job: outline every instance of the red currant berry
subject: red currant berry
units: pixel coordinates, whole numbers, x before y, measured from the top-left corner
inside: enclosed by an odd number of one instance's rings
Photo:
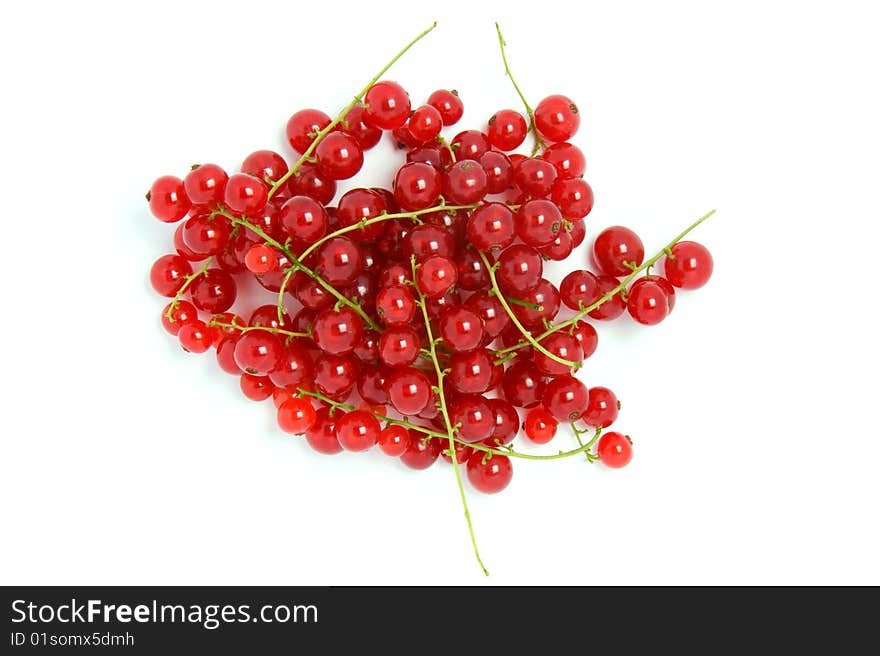
[[[462,441],[469,443],[478,443],[488,438],[493,434],[495,423],[495,416],[486,399],[476,394],[464,394],[456,397],[448,403],[450,420],[453,425],[460,424],[457,435]]]
[[[487,189],[487,176],[479,162],[471,159],[461,159],[454,164],[442,175],[443,185],[443,193],[447,201],[453,204],[469,205],[478,202],[485,196]]]
[[[478,350],[454,352],[450,358],[449,363],[450,372],[447,379],[451,387],[456,391],[463,394],[483,393],[488,389],[491,381],[494,367],[493,358],[487,349],[483,348]]]
[[[266,375],[275,369],[280,364],[284,349],[281,343],[275,335],[261,330],[245,332],[238,340],[234,352],[235,363],[244,371],[255,375]]]
[[[633,453],[632,442],[629,437],[613,431],[602,434],[597,445],[597,453],[601,462],[607,466],[613,468],[620,468],[625,466],[631,461]]]
[[[626,305],[619,292],[612,296],[606,301],[589,313],[590,317],[600,320],[612,320],[620,316],[626,310]],[[620,285],[619,281],[615,277],[604,275],[597,276],[598,293],[599,299],[610,293]]]
[[[229,176],[221,167],[215,164],[203,164],[193,168],[184,178],[184,186],[186,194],[194,206],[205,206],[215,204],[223,201],[225,188]]]
[[[435,438],[429,440],[423,437],[421,433],[415,432],[410,432],[411,437],[410,442],[405,452],[400,457],[401,462],[411,469],[420,470],[426,469],[432,465],[437,459],[442,449],[441,440]]]
[[[467,461],[467,474],[469,482],[476,490],[488,494],[492,494],[500,492],[507,487],[512,479],[512,464],[507,456],[496,454],[487,457],[486,453],[476,450]]]
[[[441,316],[439,323],[439,332],[446,346],[453,351],[469,351],[475,349],[481,345],[484,339],[483,324],[478,314],[464,306],[460,305],[448,309]]]
[[[316,280],[300,272],[295,276],[296,280],[294,295],[304,307],[316,310],[320,310],[328,307],[334,303],[336,298],[332,295]]]
[[[533,198],[542,198],[549,195],[558,176],[556,169],[551,163],[537,158],[529,158],[520,162],[514,169],[514,184],[525,194]]]
[[[270,150],[259,150],[250,154],[244,161],[241,166],[241,172],[249,174],[269,184],[273,183],[285,175],[289,170],[286,162],[280,154]]]
[[[517,304],[512,304],[512,310],[524,327],[530,330],[541,328],[545,322],[553,319],[559,311],[560,303],[560,295],[555,286],[546,279],[542,279],[534,290],[527,292],[518,299],[538,307],[530,307]]]
[[[348,227],[378,217],[388,209],[384,200],[378,193],[369,189],[358,188],[350,190],[340,198],[337,209],[340,227]],[[380,236],[385,228],[384,222],[379,222],[364,227],[351,234],[357,240],[366,242],[374,240]]]
[[[555,261],[563,261],[570,255],[574,247],[570,234],[565,229],[556,236],[553,242],[538,249],[541,255],[546,258]]]
[[[710,253],[705,247],[698,243],[690,241],[681,241],[672,247],[671,252],[672,256],[664,257],[665,277],[673,286],[689,290],[698,289],[707,283],[713,272],[713,259]]]
[[[452,235],[445,228],[432,224],[423,224],[415,227],[408,233],[404,241],[406,259],[412,255],[416,255],[416,260],[420,262],[432,255],[440,255],[447,258],[453,257],[455,250],[455,245]]]
[[[416,275],[418,287],[426,297],[435,299],[444,295],[457,282],[458,272],[456,265],[446,257],[435,255],[426,259],[417,270]]]
[[[487,135],[491,145],[503,151],[512,151],[522,144],[528,132],[528,127],[525,119],[520,113],[513,110],[505,109],[497,112],[489,119],[488,124]]]
[[[437,90],[428,97],[428,104],[437,109],[440,114],[444,126],[450,126],[458,122],[461,118],[463,114],[463,104],[456,90]]]
[[[247,373],[243,373],[240,377],[240,388],[245,397],[250,400],[258,402],[263,401],[272,396],[274,390],[274,386],[267,376],[258,376]]]
[[[201,320],[195,319],[181,326],[178,334],[178,338],[182,348],[188,352],[195,353],[203,353],[210,349],[214,343],[216,338],[216,332],[214,328],[209,327]]]
[[[520,421],[518,413],[511,403],[503,399],[496,398],[487,400],[491,410],[494,414],[495,424],[492,435],[484,442],[488,445],[493,447],[506,444],[511,443],[519,431],[520,425]]]
[[[277,269],[279,260],[274,249],[265,244],[254,244],[249,249],[245,257],[245,262],[247,269],[256,275],[261,275]]]
[[[441,177],[439,171],[429,164],[417,162],[402,165],[396,174],[394,184],[394,198],[403,210],[414,211],[425,209],[435,205],[441,193]]]
[[[224,194],[224,202],[234,214],[241,214],[251,217],[259,215],[265,207],[268,199],[268,188],[266,184],[254,176],[242,173],[231,175],[227,183]]]
[[[275,386],[294,388],[304,385],[312,380],[314,368],[312,358],[307,349],[295,341],[285,345],[278,366],[269,373],[269,377]]]
[[[217,255],[226,247],[231,230],[229,223],[225,218],[219,217],[211,218],[207,215],[197,215],[186,220],[182,227],[182,238],[185,245],[202,259],[209,256]]]
[[[352,108],[344,117],[343,131],[353,137],[357,142],[362,150],[367,150],[372,148],[378,144],[381,139],[382,133],[381,129],[368,125],[365,121],[365,112],[364,107],[359,105]]]
[[[631,285],[627,295],[627,309],[630,315],[638,322],[644,325],[656,325],[666,318],[669,312],[669,301],[665,291],[661,285],[654,281],[643,277],[638,283]]]
[[[287,200],[280,209],[279,217],[282,228],[287,235],[303,244],[312,244],[327,233],[329,222],[327,213],[321,203],[311,197],[303,195],[296,195]]]
[[[514,244],[503,251],[498,260],[497,281],[503,292],[514,296],[521,295],[534,289],[542,279],[543,269],[543,261],[539,253],[532,247],[520,244]]]
[[[567,375],[554,378],[548,383],[543,396],[542,404],[551,414],[554,418],[560,421],[575,421],[586,411],[588,400],[588,390],[582,382],[571,376]]]
[[[319,173],[326,178],[333,180],[344,180],[352,177],[360,171],[364,161],[362,149],[354,138],[344,132],[331,132],[320,142],[315,150],[315,154]]]
[[[540,341],[541,345],[549,352],[561,359],[576,363],[581,362],[583,358],[580,344],[574,336],[562,331],[553,333]],[[551,358],[541,351],[535,350],[533,358],[533,362],[539,371],[548,376],[559,376],[568,374],[572,366],[565,364]]]
[[[569,231],[572,241],[572,247],[576,248],[581,245],[586,235],[586,228],[584,218],[575,218],[571,220],[571,226]]]
[[[609,388],[598,386],[590,388],[587,407],[582,414],[581,418],[587,425],[595,427],[607,428],[617,419],[620,407],[620,403],[615,394]]]
[[[363,410],[355,410],[344,415],[336,421],[335,430],[337,440],[342,447],[349,451],[364,451],[369,449],[377,442],[381,429],[380,425],[370,413]]]
[[[423,144],[431,142],[438,136],[443,125],[442,118],[439,111],[430,105],[423,105],[415,110],[410,117],[408,122],[409,132],[416,141]]]
[[[416,146],[407,151],[406,161],[409,163],[415,162],[428,164],[438,169],[441,168],[440,150],[433,146]]]
[[[420,347],[421,347],[419,337],[415,330],[408,325],[397,324],[387,328],[381,335],[379,341],[379,358],[382,363],[393,368],[409,367],[418,358]]]
[[[218,364],[223,371],[232,375],[240,376],[242,372],[234,360],[234,350],[238,340],[238,337],[227,337],[220,340],[216,348],[216,355]]]
[[[321,392],[333,398],[346,397],[355,385],[357,380],[359,364],[357,360],[351,355],[335,355],[327,353],[322,353],[315,362],[315,385]]]
[[[236,300],[237,288],[235,281],[230,274],[220,269],[211,268],[194,280],[190,288],[192,302],[199,309],[213,314],[224,312],[230,308]]]
[[[322,111],[314,109],[304,109],[293,114],[286,125],[286,134],[289,142],[293,149],[300,153],[305,153],[311,145],[316,135],[331,123],[331,118]]]
[[[487,270],[475,248],[470,246],[458,252],[455,259],[459,274],[458,285],[460,289],[471,291],[481,290],[489,287],[490,281]]]
[[[379,292],[376,301],[377,312],[386,325],[401,324],[409,323],[413,319],[416,309],[416,302],[408,288],[400,284],[394,284],[383,287]]]
[[[277,410],[277,421],[280,428],[285,432],[293,434],[301,434],[305,433],[313,427],[317,421],[317,414],[311,402],[303,398],[291,398],[282,403]]]
[[[384,80],[373,85],[367,92],[364,98],[365,109],[364,119],[367,124],[385,130],[393,130],[404,125],[409,117],[411,107],[409,95],[400,85],[395,82]]]
[[[489,295],[488,291],[483,290],[474,294],[465,302],[465,306],[471,309],[482,319],[484,332],[487,342],[493,340],[505,330],[510,324],[510,319],[497,297]]]
[[[312,331],[313,339],[321,350],[334,355],[345,355],[351,353],[363,337],[364,327],[362,318],[352,309],[348,307],[343,307],[337,310],[329,308],[322,310],[317,314]]]
[[[409,447],[411,442],[409,430],[399,425],[393,424],[388,426],[380,432],[378,439],[378,445],[382,452],[391,457],[398,457],[403,455]]]
[[[316,272],[328,283],[334,286],[351,284],[363,267],[363,257],[361,249],[351,240],[343,236],[331,238],[324,243],[318,251],[316,257]]]
[[[305,435],[306,440],[313,449],[318,452],[329,455],[340,453],[342,449],[335,435],[335,426],[342,413],[337,410],[331,412],[331,408],[323,407],[316,411],[316,418],[311,428],[307,429]]]
[[[551,440],[557,432],[558,422],[548,410],[541,405],[532,409],[527,413],[524,422],[524,433],[529,440],[536,444],[545,444]]]
[[[162,327],[170,334],[176,336],[183,324],[198,319],[198,313],[196,308],[190,303],[183,300],[179,300],[175,307],[173,302],[165,306],[162,311],[161,318]],[[168,315],[170,309],[170,319]]]
[[[541,100],[535,109],[534,114],[535,125],[538,131],[543,137],[552,142],[561,142],[570,140],[578,130],[580,119],[578,108],[570,99],[562,95],[552,95]]]
[[[376,404],[386,404],[388,401],[388,395],[386,389],[387,381],[389,376],[390,370],[383,365],[377,364],[369,364],[362,367],[358,376],[357,385],[358,393],[365,402]]]
[[[585,173],[586,163],[583,153],[579,148],[567,142],[562,142],[551,145],[547,148],[541,156],[545,160],[554,166],[560,178],[566,179],[579,178]]]
[[[417,415],[425,409],[432,394],[430,381],[422,371],[412,368],[395,369],[388,375],[387,390],[389,402],[401,415],[408,416]]]
[[[300,166],[295,175],[290,178],[288,184],[288,190],[291,196],[305,195],[324,205],[328,205],[336,194],[336,181],[324,177],[319,173],[316,165],[306,161]]]
[[[174,297],[185,283],[187,277],[193,273],[190,263],[184,258],[179,255],[167,254],[157,259],[151,267],[150,280],[152,286],[156,292],[165,297]]]
[[[526,245],[536,247],[544,246],[553,242],[562,229],[562,216],[557,206],[550,201],[541,199],[527,201],[519,208],[514,216],[516,232]]]
[[[598,335],[594,327],[590,324],[584,321],[578,321],[575,325],[572,331],[572,335],[577,339],[581,347],[583,354],[583,359],[587,359],[596,351],[598,344]]]
[[[478,160],[486,173],[487,179],[487,194],[498,194],[507,191],[513,180],[513,167],[508,157],[502,153],[495,151],[488,151],[481,156]]]
[[[185,243],[183,239],[183,231],[186,222],[177,224],[173,237],[173,243],[178,255],[191,262],[201,261],[207,257],[190,249]],[[227,241],[227,247],[230,245]]]
[[[530,360],[515,361],[505,372],[502,378],[502,389],[505,399],[517,407],[529,408],[536,405],[542,400],[545,388],[544,376]]]
[[[550,197],[553,202],[557,205],[564,216],[569,219],[582,218],[588,215],[592,209],[594,201],[593,191],[587,182],[581,178],[569,179],[558,178],[552,187]]]
[[[632,273],[633,268],[641,265],[644,259],[644,247],[641,240],[636,233],[629,229],[621,226],[612,226],[602,231],[596,238],[593,248],[593,253],[596,264],[603,273],[612,276],[625,276]]]
[[[479,160],[481,156],[490,150],[491,145],[486,134],[476,130],[467,130],[460,133],[454,137],[450,144],[456,154],[457,159],[462,160]]]
[[[472,212],[467,223],[467,239],[475,248],[485,251],[494,248],[504,249],[512,243],[516,236],[515,222],[513,213],[504,203],[492,202],[479,207]]]
[[[191,204],[185,190],[184,183],[181,179],[174,176],[162,176],[155,181],[146,196],[152,213],[158,219],[163,222],[170,223],[175,222],[184,217],[190,208]]]
[[[571,309],[577,311],[584,307],[588,307],[599,298],[599,287],[597,277],[591,272],[584,270],[575,270],[566,275],[563,279],[560,286],[560,294],[562,302]]]

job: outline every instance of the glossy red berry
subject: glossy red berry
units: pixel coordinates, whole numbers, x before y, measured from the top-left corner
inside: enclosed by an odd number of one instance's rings
[[[277,409],[277,421],[280,428],[285,432],[293,434],[304,434],[316,424],[317,420],[317,414],[311,402],[306,399],[293,397],[283,402]]]
[[[335,355],[345,355],[351,353],[364,336],[364,326],[362,318],[352,309],[348,306],[337,309],[328,308],[320,311],[315,318],[312,333],[313,339],[320,349],[327,353]]]
[[[595,329],[591,324],[584,321],[578,321],[572,329],[572,334],[578,341],[581,347],[583,354],[583,359],[587,359],[596,351],[598,344],[598,335]]]
[[[414,329],[407,325],[397,324],[388,327],[380,336],[378,353],[380,361],[387,366],[395,368],[406,367],[414,363],[418,356],[421,345],[418,335]]]
[[[631,461],[633,453],[632,443],[629,437],[613,431],[602,434],[597,445],[597,453],[601,462],[607,466],[613,468],[620,468],[625,466]]]
[[[233,214],[254,217],[260,214],[265,207],[268,199],[268,186],[262,181],[251,175],[243,173],[236,173],[229,177],[224,193],[224,202]]]
[[[561,142],[570,140],[577,131],[580,123],[579,110],[572,100],[562,95],[552,95],[541,100],[535,108],[534,113],[535,126],[540,134],[550,142]]]
[[[653,280],[642,278],[638,283],[631,285],[627,295],[627,309],[630,315],[638,322],[644,325],[656,325],[666,318],[669,312],[669,302],[667,294],[663,287]]]
[[[673,286],[689,290],[698,289],[707,283],[713,272],[713,259],[708,249],[696,242],[688,241],[681,241],[672,247],[671,252],[672,257],[668,256],[664,258],[665,277]]]
[[[522,144],[528,132],[528,127],[525,119],[520,113],[513,110],[505,109],[497,112],[489,119],[488,124],[487,135],[491,145],[503,151],[512,151]]]
[[[467,462],[467,476],[470,483],[476,490],[488,494],[492,494],[500,492],[506,488],[512,479],[512,464],[507,456],[496,454],[489,455],[476,449]]]
[[[324,205],[329,204],[335,195],[337,186],[335,181],[320,175],[316,164],[305,161],[288,181],[288,189],[291,196],[305,195]]]
[[[475,349],[481,345],[484,338],[483,323],[478,314],[464,306],[458,305],[447,310],[441,315],[439,323],[439,331],[445,345],[453,351],[469,351]]]
[[[458,269],[458,287],[463,290],[474,291],[484,289],[490,287],[490,281],[487,269],[475,248],[471,247],[467,247],[459,251],[455,257],[455,261]]]
[[[344,132],[332,132],[321,140],[315,150],[318,170],[321,175],[331,180],[344,180],[352,177],[360,171],[364,161],[363,152],[360,146],[354,138]]]
[[[442,90],[442,89],[433,92],[428,98],[428,104],[437,109],[440,114],[444,126],[450,126],[458,122],[463,114],[463,104],[456,91]]]
[[[523,241],[527,245],[534,247],[546,246],[552,242],[562,229],[562,215],[557,206],[548,200],[538,199],[526,202],[518,209],[514,216],[515,226],[517,234]]]
[[[335,355],[328,353],[322,353],[315,362],[315,372],[314,383],[321,392],[333,398],[339,398],[346,397],[356,384],[359,366],[356,358],[352,355]]]
[[[435,298],[443,296],[458,280],[458,271],[454,262],[444,256],[434,255],[423,261],[416,272],[416,281],[421,292],[428,298]]]
[[[382,134],[382,130],[376,127],[367,124],[365,120],[365,111],[363,106],[355,106],[345,115],[343,124],[341,126],[343,131],[351,136],[355,139],[362,150],[367,150],[372,148],[378,144],[381,139]]]
[[[165,297],[174,297],[186,281],[187,276],[192,275],[192,268],[189,261],[179,255],[168,254],[162,256],[155,261],[151,268],[150,275],[150,282],[156,292]]]
[[[403,416],[415,416],[424,410],[428,403],[432,394],[430,381],[422,371],[412,368],[395,369],[388,375],[387,390],[389,402]]]
[[[184,217],[190,208],[191,204],[185,190],[184,183],[181,179],[174,176],[163,176],[155,180],[147,194],[147,198],[151,211],[156,218],[163,222],[170,223],[175,222]]]
[[[198,313],[196,308],[190,303],[183,300],[179,300],[172,310],[173,303],[170,303],[163,308],[161,316],[161,322],[164,329],[170,334],[176,336],[183,324],[198,319]],[[170,319],[168,315],[169,309],[171,314]]]
[[[499,194],[508,190],[512,183],[513,179],[513,166],[507,156],[502,153],[495,151],[488,151],[481,156],[478,160],[486,173],[487,179],[487,194]]]
[[[188,218],[183,224],[181,230],[181,237],[186,247],[200,259],[219,254],[227,245],[231,231],[230,223],[223,217],[216,217],[212,218],[208,215],[198,215]]]
[[[472,159],[460,159],[443,174],[442,181],[444,196],[449,203],[460,205],[469,205],[480,201],[485,195],[487,191],[487,175],[480,163]]]
[[[279,261],[274,249],[265,244],[254,244],[248,250],[245,257],[245,262],[247,269],[256,275],[261,275],[277,269]]]
[[[580,364],[583,358],[580,344],[576,338],[565,331],[558,331],[541,340],[540,344],[549,352],[563,360]],[[562,363],[550,357],[541,351],[535,349],[533,361],[538,370],[546,376],[559,376],[568,374],[573,366]]]
[[[576,146],[568,142],[556,143],[548,147],[540,157],[554,166],[558,174],[559,178],[579,178],[584,175],[586,166],[585,158],[582,151]]]
[[[558,176],[557,170],[552,163],[538,158],[526,158],[514,167],[514,185],[526,195],[533,198],[543,198],[549,195]]]
[[[286,127],[286,134],[291,147],[300,153],[306,152],[317,134],[331,123],[331,118],[322,111],[314,109],[305,109],[297,112],[291,116]]]
[[[412,293],[408,288],[401,284],[391,284],[380,289],[376,299],[376,308],[379,316],[386,325],[401,324],[406,324],[413,320],[416,310],[416,303]]]
[[[575,421],[586,411],[588,400],[588,391],[585,385],[577,379],[569,375],[565,375],[554,378],[548,383],[543,396],[542,403],[554,418],[560,421]]]
[[[452,354],[449,361],[449,373],[447,379],[451,387],[456,391],[463,394],[477,394],[486,392],[491,381],[494,367],[493,357],[486,348],[469,351],[458,351]]]
[[[289,169],[287,163],[281,155],[271,150],[258,150],[247,156],[241,166],[241,172],[249,174],[269,184],[273,183],[285,175]]]
[[[409,117],[411,106],[408,93],[397,82],[387,81],[380,81],[373,85],[367,92],[364,98],[365,109],[364,114],[364,121],[369,125],[385,130],[394,130],[404,125]]]
[[[258,402],[266,400],[272,396],[275,388],[267,376],[257,376],[246,372],[241,374],[240,379],[240,388],[245,397],[250,400]]]
[[[293,341],[285,345],[278,365],[269,373],[269,377],[275,386],[294,388],[305,385],[311,382],[314,376],[314,367],[312,357],[309,352],[302,344]]]
[[[541,402],[545,388],[545,378],[532,361],[524,360],[514,362],[504,373],[502,380],[502,390],[505,398],[513,405],[517,407],[530,408]]]
[[[443,447],[440,439],[425,439],[421,433],[414,431],[410,433],[411,439],[406,451],[400,457],[401,462],[411,469],[420,470],[430,467],[437,459]]]
[[[579,310],[588,307],[599,298],[599,286],[597,277],[591,272],[584,270],[575,270],[566,275],[560,285],[560,296],[563,303],[572,310]]]
[[[328,240],[321,246],[316,255],[315,270],[323,279],[331,285],[336,286],[351,284],[363,266],[363,252],[350,238],[339,236]]]
[[[320,202],[309,196],[303,195],[296,195],[285,201],[280,210],[279,219],[284,232],[293,239],[302,244],[308,245],[315,242],[328,232],[329,220],[326,210]]]
[[[455,244],[452,236],[447,229],[433,224],[426,223],[415,227],[409,232],[404,240],[405,255],[407,260],[414,254],[418,263],[433,255],[440,255],[447,258],[453,257],[455,250]]]
[[[400,425],[390,424],[380,432],[377,443],[382,452],[391,457],[397,457],[401,456],[406,452],[410,445],[410,434],[409,430]]]
[[[463,441],[469,443],[477,443],[489,438],[493,433],[495,425],[495,416],[486,399],[476,394],[464,394],[456,397],[448,402],[450,420],[453,426],[459,425],[457,435]]]
[[[519,431],[520,423],[519,415],[513,405],[509,402],[503,399],[497,398],[487,400],[490,408],[494,415],[495,424],[492,435],[484,442],[490,446],[496,446],[511,443]]]
[[[240,376],[242,372],[241,368],[237,365],[234,359],[234,352],[235,346],[239,337],[226,337],[219,340],[216,349],[216,356],[218,364],[223,371],[232,375]]]
[[[611,320],[620,316],[626,310],[626,304],[618,292],[589,313],[590,317],[601,320]],[[598,292],[599,300],[606,295],[610,293],[619,286],[619,282],[617,278],[606,275],[601,275],[597,277]]]
[[[513,304],[511,307],[515,315],[526,329],[535,330],[543,327],[546,321],[551,321],[559,311],[560,305],[560,295],[555,286],[546,279],[542,279],[534,289],[520,296],[518,300],[528,303],[535,307]]]
[[[331,412],[331,408],[323,407],[316,411],[316,419],[312,426],[306,430],[305,437],[310,446],[317,452],[329,455],[341,452],[342,448],[337,440],[335,432],[335,426],[342,413],[337,410]]]
[[[381,429],[379,423],[369,412],[362,410],[355,410],[344,415],[336,421],[335,430],[337,440],[344,449],[350,451],[364,451],[369,449],[377,442]]]
[[[593,248],[593,254],[596,264],[603,273],[612,276],[624,276],[628,275],[643,262],[645,253],[643,243],[636,233],[629,229],[621,226],[612,226],[602,231],[596,238]]]
[[[266,375],[278,366],[283,355],[283,346],[275,335],[261,330],[255,330],[243,334],[237,341],[234,353],[235,362],[243,371],[256,375]]]
[[[503,292],[516,296],[521,295],[535,288],[542,279],[543,271],[543,261],[539,253],[532,247],[521,244],[514,244],[503,251],[500,255],[498,261],[499,266],[496,273],[498,283]]]
[[[504,331],[510,325],[510,319],[499,300],[494,296],[490,296],[486,290],[472,294],[464,304],[471,309],[482,319],[484,332],[486,336],[487,341],[494,339]]]
[[[544,444],[550,441],[556,434],[558,423],[552,414],[544,406],[538,406],[528,411],[524,421],[524,434],[530,441],[536,444]]]
[[[594,202],[594,197],[592,189],[587,182],[581,178],[569,179],[558,178],[551,189],[550,198],[559,208],[564,217],[568,219],[583,218],[591,212]]]
[[[386,203],[380,195],[373,190],[361,188],[357,188],[349,191],[340,198],[337,209],[340,227],[348,227],[377,217],[388,210]],[[384,222],[379,222],[361,228],[348,235],[359,241],[367,242],[372,241],[381,235],[385,228]]]
[[[231,275],[219,268],[210,268],[203,274],[196,277],[190,287],[191,298],[194,305],[201,310],[214,314],[224,312],[230,308],[236,300],[237,288],[235,281]]]
[[[491,145],[486,134],[476,130],[466,130],[455,136],[450,143],[456,154],[457,160],[479,160],[481,156],[490,150]]]
[[[431,207],[437,203],[441,192],[441,176],[439,171],[429,164],[418,162],[404,164],[397,172],[394,183],[394,196],[402,210],[415,211]]]
[[[620,407],[620,403],[615,394],[609,389],[605,387],[597,386],[590,388],[588,398],[588,403],[586,408],[582,414],[581,418],[587,425],[595,427],[607,428],[617,419]]]
[[[184,186],[187,196],[193,205],[200,206],[207,206],[222,202],[224,197],[225,188],[229,175],[218,165],[209,163],[196,166],[184,178]]]
[[[434,107],[430,105],[424,105],[414,110],[408,121],[409,132],[415,140],[422,144],[433,142],[439,134],[443,126],[443,122],[440,112]]]
[[[193,353],[202,353],[207,351],[214,344],[216,336],[216,332],[214,328],[209,327],[201,320],[195,319],[181,326],[177,336],[182,348],[187,351]]]
[[[510,245],[516,237],[516,230],[513,212],[503,203],[493,202],[482,205],[474,210],[468,219],[467,226],[467,239],[475,248],[485,251],[495,248],[502,249]]]

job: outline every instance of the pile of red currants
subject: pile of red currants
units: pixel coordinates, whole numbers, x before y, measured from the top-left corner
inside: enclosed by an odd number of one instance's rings
[[[287,123],[287,139],[299,156],[291,166],[282,155],[265,149],[253,152],[232,175],[213,163],[195,166],[183,179],[165,175],[154,182],[147,196],[152,213],[161,221],[178,224],[173,236],[174,252],[158,258],[149,274],[155,291],[172,299],[162,312],[162,324],[192,354],[214,350],[221,369],[240,378],[242,393],[254,401],[273,399],[280,429],[304,436],[313,449],[325,454],[377,448],[414,469],[425,469],[439,459],[466,464],[467,478],[475,489],[492,494],[506,488],[512,477],[511,458],[544,459],[580,454],[614,468],[626,465],[633,455],[629,437],[607,429],[617,418],[620,403],[608,387],[586,387],[574,374],[597,349],[598,337],[592,321],[611,321],[626,312],[640,324],[656,325],[673,310],[677,290],[704,286],[712,272],[712,258],[704,246],[678,238],[647,261],[641,240],[631,229],[615,226],[596,235],[592,249],[596,273],[577,267],[557,284],[544,277],[544,260],[564,261],[586,237],[585,218],[593,208],[593,191],[585,180],[585,154],[571,142],[581,124],[577,105],[564,95],[550,95],[524,114],[508,109],[497,111],[481,129],[461,130],[447,142],[441,132],[461,119],[464,105],[455,91],[437,90],[415,109],[402,85],[385,80],[372,82],[335,120],[317,109],[298,110]],[[337,182],[357,175],[367,152],[387,134],[401,153],[401,163],[385,188],[353,188],[337,198]],[[571,424],[579,448],[544,456],[516,452],[511,445],[521,430],[536,445],[551,441],[561,421]],[[245,318],[230,311],[239,299],[237,277],[252,276],[271,296]],[[514,153],[532,134],[532,156]],[[663,266],[663,277],[649,271],[654,264]]]

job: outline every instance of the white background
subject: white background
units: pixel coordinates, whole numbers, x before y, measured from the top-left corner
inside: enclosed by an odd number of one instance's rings
[[[3,376],[0,582],[8,584],[484,584],[879,584],[878,489],[876,253],[880,140],[875,7],[870,2],[598,3],[363,3],[311,3],[155,1],[148,3],[17,3],[5,5],[0,23],[3,251]],[[419,103],[436,87],[458,88],[467,108],[461,127],[481,127],[495,109],[520,107],[501,67],[492,21],[502,19],[513,69],[532,103],[551,92],[566,93],[582,108],[581,145],[597,200],[588,235],[617,222],[637,229],[651,252],[713,206],[719,213],[693,236],[715,253],[716,275],[703,291],[681,294],[671,319],[651,330],[622,321],[600,326],[600,349],[583,370],[584,382],[615,388],[624,403],[618,427],[634,437],[637,456],[628,468],[614,472],[576,460],[515,463],[515,480],[501,496],[469,495],[479,543],[492,576],[485,580],[474,563],[451,471],[444,463],[416,473],[376,453],[321,456],[274,428],[272,405],[244,401],[234,378],[220,372],[211,356],[186,356],[158,324],[162,301],[150,290],[146,274],[154,258],[169,249],[173,229],[152,219],[142,196],[156,175],[185,173],[192,162],[214,161],[232,169],[254,148],[283,148],[283,126],[292,111],[313,105],[334,113],[411,37],[437,18],[441,25],[391,71]],[[362,182],[387,184],[392,158],[371,154]],[[586,245],[551,276],[586,264]],[[574,439],[562,430],[551,447],[570,449]]]

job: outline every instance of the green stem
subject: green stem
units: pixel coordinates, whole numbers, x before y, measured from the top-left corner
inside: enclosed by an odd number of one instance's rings
[[[455,447],[454,430],[449,415],[445,397],[443,382],[445,372],[441,367],[436,352],[436,342],[434,338],[424,296],[417,283],[413,284],[419,297],[418,303],[420,307],[425,325],[431,358],[437,377],[437,385],[436,389],[439,399],[440,408],[446,428],[450,454],[453,469],[466,520],[471,541],[476,559],[485,575],[489,575],[480,555],[475,536],[466,496],[462,482]],[[417,281],[416,270],[417,266],[415,256],[411,256],[411,261],[413,280]]]
[[[274,239],[267,234],[258,226],[251,223],[243,217],[236,216],[221,208],[214,211],[214,215],[221,215],[226,217],[236,225],[240,225],[252,231],[267,243],[282,252],[290,261],[294,267],[312,278],[336,298],[338,302],[351,308],[360,316],[369,328],[377,332],[381,332],[380,328],[376,323],[360,306],[343,295],[334,287],[328,283],[315,272],[306,266],[283,244]]]
[[[590,452],[591,448],[599,438],[602,432],[602,428],[598,427],[595,431],[592,437],[586,445],[582,440],[581,435],[591,432],[586,430],[581,430],[577,428],[574,421],[570,422],[571,428],[580,447],[585,450],[584,452],[587,462],[592,463],[598,458]]]
[[[494,291],[496,296],[513,323],[532,346],[549,358],[557,362],[573,369],[580,368],[581,363],[570,361],[560,357],[552,353],[539,343],[543,336],[536,340],[524,327],[514,313],[513,313],[507,300],[499,288],[495,274],[495,266],[490,263],[483,252],[477,251],[486,269],[490,279],[491,286]],[[498,351],[495,353],[501,353],[504,351]]]
[[[277,300],[277,311],[278,321],[281,323],[285,322],[283,316],[285,311],[284,300],[284,295],[291,278],[297,270],[297,266],[292,266],[286,273],[279,290]]]
[[[366,85],[338,115],[335,119],[317,134],[308,148],[290,168],[287,173],[277,180],[270,189],[268,194],[269,200],[276,194],[279,188],[295,175],[304,162],[309,161],[318,145],[345,117],[355,106],[361,102],[368,91],[408,50],[429,33],[437,26],[436,20],[432,25],[413,39],[386,64]]]
[[[510,297],[505,297],[508,303],[532,309],[539,312],[543,312],[544,306],[533,303]],[[493,289],[488,292],[489,296],[495,296],[497,295],[496,291]]]
[[[199,269],[185,278],[184,283],[175,295],[174,299],[171,302],[165,316],[170,321],[174,322],[173,312],[177,307],[184,293],[195,279],[201,275],[205,274],[214,257],[212,256],[207,258]]]
[[[510,80],[516,92],[524,105],[529,121],[528,131],[532,133],[534,139],[534,143],[531,155],[533,158],[539,149],[546,146],[546,144],[538,133],[536,128],[533,111],[531,107],[513,76],[507,61],[506,52],[505,48],[507,44],[502,35],[499,24],[496,22],[495,24],[500,46],[501,54],[506,74]]]
[[[438,136],[436,139],[439,144],[446,149],[447,149],[450,155],[452,163],[455,163],[457,160],[455,150],[447,140],[443,136]]]
[[[583,308],[570,319],[551,326],[537,337],[539,341],[560,330],[574,326],[579,321],[619,293],[627,288],[640,272],[654,266],[660,258],[670,252],[671,248],[679,242],[700,224],[715,214],[716,210],[713,209],[698,219],[679,234],[651,258],[638,267],[634,268],[632,273],[624,279],[620,284],[587,307]],[[529,345],[530,340],[521,342],[499,350],[495,354],[503,356],[524,347]],[[501,358],[502,362],[510,359],[509,357]]]
[[[243,326],[234,322],[231,323],[218,321],[212,318],[207,325],[211,326],[232,329],[245,333],[256,330],[283,335],[289,338],[308,338],[312,337],[308,333],[296,332],[269,326]]]

